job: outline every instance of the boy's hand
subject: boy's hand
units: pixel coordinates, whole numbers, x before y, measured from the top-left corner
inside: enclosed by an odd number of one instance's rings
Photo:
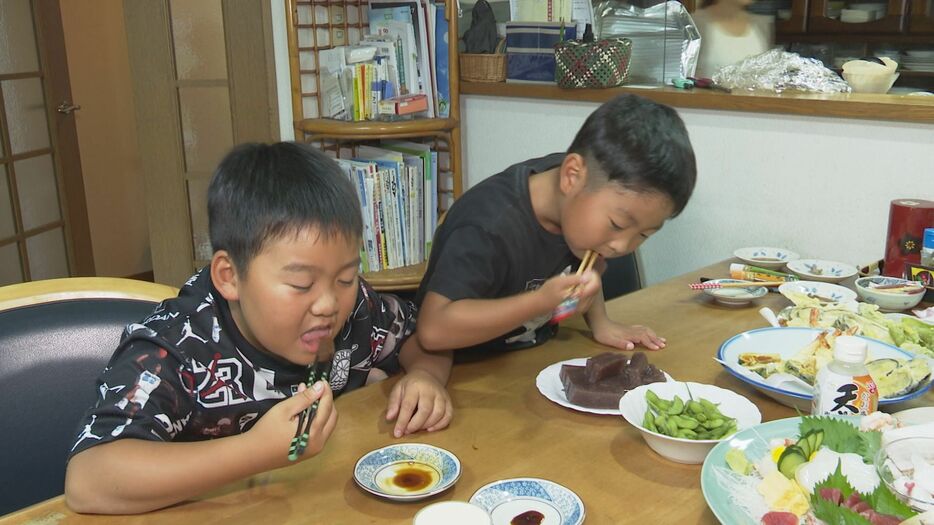
[[[666,340],[656,335],[654,331],[647,327],[639,325],[627,326],[611,321],[596,326],[592,326],[594,338],[600,343],[625,350],[633,350],[638,343],[650,350],[660,350],[666,346]]]
[[[576,311],[583,313],[588,312],[596,294],[602,289],[602,282],[601,275],[597,272],[593,270],[588,270],[581,275],[581,283],[574,292],[573,296],[578,298],[578,305]]]
[[[589,307],[595,293],[600,289],[600,276],[592,270],[588,270],[581,275],[572,274],[568,275],[557,275],[546,281],[537,291],[546,303],[552,308],[556,308],[561,302],[570,297],[576,297],[582,304],[586,303]]]
[[[386,417],[387,421],[396,420],[393,435],[398,438],[415,432],[424,429],[430,432],[445,428],[449,423],[453,414],[453,407],[449,396],[444,386],[439,383],[432,375],[420,370],[414,370],[405,374],[396,384],[390,393]]]
[[[332,392],[326,382],[318,381],[309,389],[302,384],[295,395],[278,403],[265,414],[247,434],[255,438],[255,442],[267,447],[281,458],[276,458],[278,464],[287,464],[289,446],[296,432],[299,414],[317,400],[319,404],[309,430],[309,440],[304,454],[300,457],[299,461],[306,459],[318,454],[333,431],[337,421],[337,413],[334,408]]]

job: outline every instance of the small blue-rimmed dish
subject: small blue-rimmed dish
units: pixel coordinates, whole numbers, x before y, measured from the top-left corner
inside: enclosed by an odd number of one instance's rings
[[[789,262],[786,267],[793,273],[805,280],[828,282],[834,283],[842,281],[857,274],[858,270],[855,266],[840,262],[814,259],[800,259],[800,260]]]
[[[363,489],[377,496],[396,501],[416,501],[439,493],[451,487],[461,475],[461,466],[457,457],[452,453],[444,449],[430,445],[414,443],[403,443],[390,445],[367,453],[358,460],[354,468],[354,480]]]
[[[754,300],[762,297],[767,294],[767,289],[762,286],[758,286],[754,284],[747,287],[713,288],[704,288],[703,292],[713,297],[715,301],[728,306],[739,306],[748,304]],[[741,283],[746,281],[733,279],[712,279],[703,284],[712,284]]]
[[[792,251],[780,248],[768,247],[749,247],[737,249],[733,254],[737,258],[750,265],[768,269],[779,269],[789,262],[799,259],[799,255]]]
[[[779,286],[778,291],[784,296],[794,302],[790,293],[799,293],[818,300],[822,303],[843,303],[855,301],[857,297],[856,292],[842,286],[830,283],[815,281],[791,281],[783,284]]]
[[[490,483],[477,490],[471,497],[469,502],[484,509],[491,515],[493,525],[508,525],[516,518],[522,515],[540,514],[541,525],[581,525],[585,517],[583,502],[573,491],[552,481],[536,478],[513,478]]]

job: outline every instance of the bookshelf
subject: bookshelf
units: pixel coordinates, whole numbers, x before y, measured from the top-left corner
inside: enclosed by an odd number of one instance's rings
[[[287,24],[291,78],[292,109],[296,140],[313,143],[341,158],[345,157],[344,152],[358,145],[386,139],[404,139],[427,144],[438,153],[437,210],[439,217],[463,191],[462,187],[458,72],[457,27],[458,8],[456,0],[436,2],[448,23],[449,113],[446,118],[419,118],[411,120],[391,121],[370,120],[348,121],[324,118],[320,53],[344,45],[356,45],[370,29],[367,18],[368,0],[285,0],[287,7]],[[364,274],[364,278],[377,290],[403,291],[416,289],[424,274],[426,262]]]

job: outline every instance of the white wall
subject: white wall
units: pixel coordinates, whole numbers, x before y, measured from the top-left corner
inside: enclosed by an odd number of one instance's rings
[[[860,264],[883,258],[890,200],[908,197],[934,200],[934,125],[707,110],[678,109],[688,129],[698,162],[698,183],[688,208],[639,249],[648,285],[730,257],[735,248],[753,245],[769,245],[789,248],[808,258],[822,258]],[[582,121],[598,104],[477,96],[462,96],[462,109],[465,185],[469,187],[516,161],[566,149]]]

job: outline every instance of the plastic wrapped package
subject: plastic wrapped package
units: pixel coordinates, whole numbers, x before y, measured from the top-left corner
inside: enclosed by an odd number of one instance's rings
[[[779,93],[790,90],[817,93],[846,93],[851,91],[850,86],[837,74],[824,66],[821,61],[778,49],[773,49],[764,53],[749,57],[735,64],[721,68],[713,77],[714,83],[736,90],[746,90],[750,91],[765,90]]]
[[[594,3],[594,26],[598,39],[626,38],[632,41],[629,75],[629,83],[666,84],[673,78],[686,78],[694,75],[701,43],[701,38],[690,15],[681,3],[676,1],[661,2],[646,8],[619,0],[604,0]]]

